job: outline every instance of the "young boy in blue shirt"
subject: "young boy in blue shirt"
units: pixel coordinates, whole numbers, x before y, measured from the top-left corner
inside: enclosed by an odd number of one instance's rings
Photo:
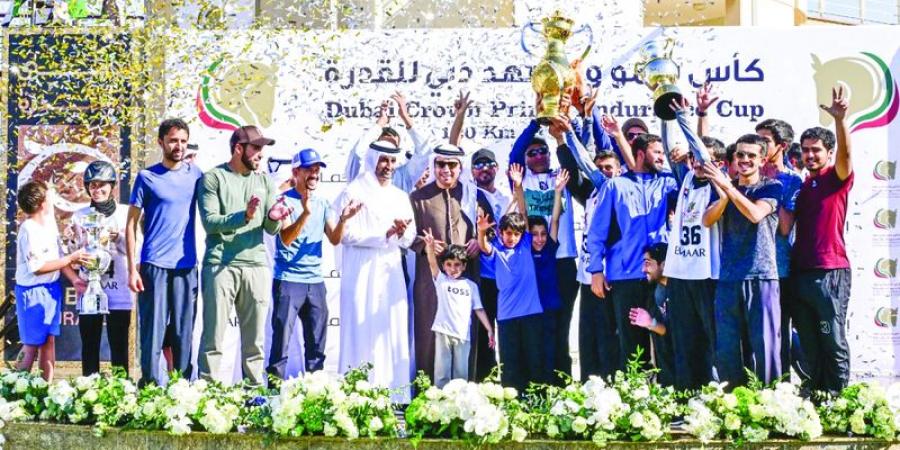
[[[521,212],[511,212],[501,217],[498,235],[489,243],[486,232],[493,226],[483,212],[479,210],[478,223],[478,240],[482,253],[487,256],[485,261],[494,267],[498,289],[498,341],[500,348],[501,382],[504,386],[516,388],[521,395],[531,382],[541,383],[546,381],[546,360],[544,353],[542,309],[536,280],[535,267],[531,253],[533,238],[526,230],[527,220]],[[517,163],[510,167],[510,177],[513,181],[516,194],[518,211],[525,211],[521,183],[524,170]]]
[[[555,193],[550,225],[543,216],[528,216],[529,231],[532,237],[531,251],[534,264],[539,298],[543,311],[544,330],[545,360],[548,381],[557,384],[563,381],[553,373],[553,368],[558,367],[557,361],[562,355],[557,355],[569,346],[563,345],[568,336],[562,336],[564,330],[569,329],[560,322],[565,318],[560,314],[562,305],[561,295],[557,278],[557,264],[556,253],[559,246],[558,236],[559,230],[559,219],[562,208],[562,195],[569,178],[568,172],[562,168],[555,179]]]

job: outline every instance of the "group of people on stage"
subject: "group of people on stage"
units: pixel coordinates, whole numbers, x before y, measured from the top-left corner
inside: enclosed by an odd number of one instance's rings
[[[835,119],[836,133],[820,127],[805,129],[796,142],[793,127],[780,119],[766,119],[728,145],[710,135],[707,112],[716,101],[707,83],[696,94],[696,105],[673,101],[676,120],[664,121],[657,135],[639,117],[620,122],[597,111],[595,91],[578,87],[564,93],[560,116],[532,120],[512,145],[506,178],[499,177],[496,153],[485,147],[469,155],[458,145],[470,99],[459,97],[448,143],[415,127],[399,92],[383,103],[376,123],[351,148],[345,170],[349,184],[333,202],[316,192],[325,163],[319,151],[304,148],[293,157],[291,179],[281,186],[260,170],[265,148],[275,143],[252,125],[236,129],[229,142],[230,160],[204,173],[190,161],[188,124],[176,118],[164,121],[157,132],[163,160],[138,172],[127,207],[115,202],[117,170],[106,161],[91,162],[83,177],[92,204],[79,214],[95,211],[114,219],[110,240],[118,251],[103,284],[110,298],[110,314],[80,317],[85,374],[98,372],[101,329],[105,319],[113,366],[128,367],[127,340],[133,292],[137,293],[141,382],[161,382],[160,357],[183,376],[193,377],[191,346],[198,293],[203,304],[197,376],[220,380],[228,325],[239,327],[243,377],[253,384],[266,384],[266,374],[285,378],[291,337],[300,318],[304,346],[304,370],[323,370],[328,312],[322,269],[323,240],[340,250],[340,348],[337,365],[342,371],[370,361],[372,382],[398,389],[397,401],[408,402],[412,374],[421,369],[440,387],[453,378],[483,379],[500,361],[502,384],[523,390],[531,382],[561,383],[555,372],[572,373],[569,338],[576,296],[581,295],[578,327],[581,376],[611,374],[635,354],[659,368],[658,382],[692,390],[714,379],[736,386],[746,382],[748,370],[767,383],[795,368],[810,390],[839,391],[849,380],[849,353],[845,330],[851,278],[843,234],[848,195],[854,181],[846,116],[847,96],[837,87],[831,104],[820,107]],[[82,293],[86,284],[73,267],[91,262],[83,249],[63,256],[46,184],[32,180],[19,187],[17,201],[26,218],[18,228],[16,306],[23,349],[19,368],[29,369],[37,358],[46,378],[53,377],[54,339],[60,327],[60,272]],[[198,275],[194,223],[197,216],[206,232],[205,250]],[[390,124],[390,110],[396,110],[412,142],[407,144]],[[584,238],[576,239],[575,202],[584,205]],[[275,236],[274,256],[266,251],[265,235]],[[698,118],[696,132],[687,121],[691,107]],[[263,353],[268,326],[271,330],[271,352]]]

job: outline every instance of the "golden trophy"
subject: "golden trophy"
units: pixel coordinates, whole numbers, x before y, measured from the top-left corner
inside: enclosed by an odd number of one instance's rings
[[[563,95],[567,95],[576,84],[576,71],[570,66],[565,49],[566,41],[572,36],[585,30],[589,31],[593,41],[593,33],[589,26],[585,25],[573,32],[573,20],[563,16],[561,12],[557,10],[551,16],[542,18],[540,30],[531,21],[523,29],[522,47],[527,53],[532,54],[524,44],[524,30],[529,28],[540,32],[547,43],[547,49],[540,62],[533,68],[531,78],[532,86],[535,92],[541,95],[541,111],[537,113],[537,121],[542,124],[548,124],[550,118],[560,115],[560,101]],[[590,48],[590,43],[581,58],[585,57]]]
[[[635,64],[635,73],[653,93],[655,115],[664,120],[671,120],[675,118],[675,113],[670,107],[672,100],[680,102],[683,97],[676,84],[680,74],[680,67],[672,61],[671,57],[675,42],[672,38],[659,38],[644,43],[640,50],[640,61]]]

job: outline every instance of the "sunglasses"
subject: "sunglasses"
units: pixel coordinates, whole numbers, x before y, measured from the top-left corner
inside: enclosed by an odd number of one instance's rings
[[[459,162],[455,161],[435,161],[435,166],[438,168],[448,168],[452,170],[457,168],[459,166]]]
[[[498,167],[498,163],[491,161],[478,161],[480,162],[475,162],[472,166],[474,169],[479,170],[489,169]]]
[[[547,147],[538,147],[527,151],[526,155],[529,157],[545,156],[545,155],[549,154],[549,148]]]
[[[629,132],[631,133],[627,133],[626,136],[628,140],[632,140],[636,138],[645,134],[646,133],[640,132]]]
[[[270,158],[267,163],[269,172],[270,174],[278,172],[282,165],[287,164],[291,164],[292,160],[290,159],[282,159]]]
[[[750,159],[755,159],[759,157],[761,155],[754,153],[750,153],[742,151],[736,151],[735,153],[735,157],[739,159],[745,158]]]

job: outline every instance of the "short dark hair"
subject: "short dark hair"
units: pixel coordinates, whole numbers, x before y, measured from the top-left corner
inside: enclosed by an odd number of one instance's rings
[[[766,119],[758,124],[755,128],[755,131],[766,130],[771,133],[776,144],[783,145],[787,144],[788,145],[793,141],[794,133],[792,126],[783,120],[777,119]]]
[[[802,133],[800,141],[808,139],[820,140],[825,148],[830,151],[830,150],[834,149],[835,143],[835,134],[830,130],[820,127],[814,127],[806,130]]]
[[[18,190],[17,197],[17,203],[20,209],[25,213],[29,215],[37,212],[41,205],[46,200],[48,188],[44,182],[36,180],[31,180],[22,185]]]
[[[737,139],[736,144],[743,144],[756,145],[760,146],[761,150],[761,156],[766,158],[768,149],[768,143],[766,139],[756,134],[745,134]]]
[[[544,228],[549,230],[548,221],[542,216],[528,216],[527,221],[528,219],[528,228],[530,229],[536,226],[543,226]]]
[[[711,150],[711,157],[716,160],[722,160],[726,158],[726,151],[724,143],[720,140],[709,136],[702,136],[701,139],[702,143]]]
[[[521,233],[525,233],[527,222],[525,216],[518,212],[510,212],[502,217],[499,224],[499,228],[501,231],[506,230],[510,230]]]
[[[637,151],[642,151],[646,152],[650,144],[657,142],[662,142],[662,139],[657,135],[646,133],[636,137],[631,145],[633,154],[637,158]]]
[[[734,155],[736,151],[736,143],[732,143],[732,144],[727,145],[725,153],[726,157],[726,161],[729,163],[733,162],[734,158]]]
[[[445,249],[438,257],[439,264],[443,265],[445,261],[454,259],[463,262],[463,264],[466,264],[468,257],[465,247],[456,244],[452,244]]]
[[[399,133],[393,128],[389,126],[384,126],[386,127],[382,127],[381,134],[381,136],[392,136],[399,139],[400,137]]]
[[[614,152],[607,150],[602,150],[597,152],[596,152],[594,156],[594,160],[600,159],[604,159],[613,158],[618,164],[618,157]]]
[[[799,142],[793,142],[789,148],[787,152],[787,156],[789,159],[792,158],[800,159],[802,156],[802,151],[801,146]]]
[[[659,243],[652,244],[644,248],[644,253],[647,253],[650,257],[652,259],[658,263],[661,263],[665,262],[667,253],[668,247],[667,243],[661,242]]]
[[[163,139],[167,135],[170,130],[174,128],[186,131],[190,137],[190,131],[188,126],[186,122],[179,118],[171,118],[163,121],[160,125],[158,131],[158,138]]]

